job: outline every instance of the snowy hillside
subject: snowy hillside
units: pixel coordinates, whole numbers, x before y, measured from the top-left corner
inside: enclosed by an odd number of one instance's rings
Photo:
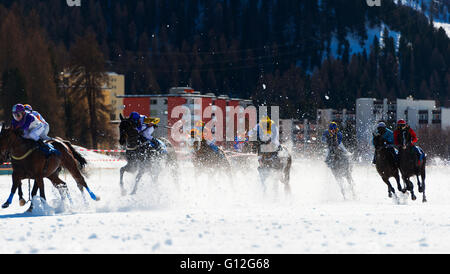
[[[428,18],[433,19],[434,24],[436,28],[442,27],[450,38],[450,9],[449,11],[450,4],[448,1],[436,0],[401,0],[402,6],[403,5],[408,6],[416,10],[423,12]],[[395,2],[399,4],[400,0],[397,0]]]

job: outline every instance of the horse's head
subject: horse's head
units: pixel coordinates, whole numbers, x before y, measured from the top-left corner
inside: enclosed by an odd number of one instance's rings
[[[376,150],[382,149],[382,148],[386,147],[387,143],[386,141],[381,134],[373,134],[373,142]]]
[[[5,162],[11,149],[20,136],[23,134],[22,130],[18,129],[14,129],[10,127],[3,124],[1,125],[0,138],[0,162]]]
[[[121,121],[119,127],[120,133],[120,137],[119,141],[120,145],[125,145],[130,137],[137,136],[138,136],[138,133],[135,127],[134,126],[133,121],[129,118],[124,118],[121,113],[120,115],[120,119]]]

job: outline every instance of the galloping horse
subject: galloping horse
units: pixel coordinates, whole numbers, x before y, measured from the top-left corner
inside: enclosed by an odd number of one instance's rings
[[[279,150],[274,152],[263,152],[260,147],[267,142],[257,141],[255,142],[259,157],[258,158],[259,163],[258,172],[260,177],[260,181],[265,191],[265,182],[268,176],[274,173],[278,173],[279,177],[279,181],[284,184],[285,188],[285,194],[291,194],[290,183],[290,172],[292,164],[292,156],[284,145],[280,145]]]
[[[231,164],[227,158],[224,151],[218,147],[216,152],[207,142],[204,138],[197,138],[193,135],[190,136],[194,139],[192,147],[193,147],[192,160],[195,170],[199,173],[207,171],[208,172],[217,170],[220,171],[224,171],[228,176],[232,176]]]
[[[22,138],[22,131],[3,126],[0,133],[0,161],[5,161],[6,155],[11,154],[13,172],[12,176],[13,184],[10,195],[7,201],[3,206],[4,208],[9,206],[16,191],[19,187],[19,197],[22,206],[24,202],[21,189],[21,180],[26,179],[34,179],[35,181],[31,194],[33,198],[39,189],[40,193],[40,197],[45,200],[44,183],[43,179],[47,177],[59,191],[63,200],[67,194],[67,184],[58,177],[59,173],[62,167],[68,170],[77,183],[79,189],[83,193],[84,187],[88,192],[92,199],[98,201],[100,198],[93,193],[87,185],[83,177],[77,164],[83,167],[87,162],[72,146],[69,141],[64,141],[60,138],[49,141],[60,153],[51,155],[47,158],[44,152],[40,151],[37,145],[34,141],[28,139]],[[29,211],[33,209],[33,204],[30,205]]]
[[[399,172],[396,159],[391,151],[395,149],[391,145],[387,144],[386,140],[379,134],[374,134],[373,137],[375,147],[376,159],[376,167],[377,171],[381,177],[388,187],[388,195],[391,199],[395,195],[395,190],[392,186],[389,180],[392,177],[394,177],[397,183],[398,190],[401,192],[406,193],[406,189],[403,189],[400,183],[400,179]]]
[[[119,142],[122,146],[126,145],[126,153],[127,165],[126,165],[120,169],[120,184],[122,195],[127,194],[123,184],[123,177],[125,172],[130,172],[134,173],[138,169],[138,173],[135,179],[135,184],[131,193],[131,194],[135,194],[139,183],[143,175],[147,172],[151,172],[152,177],[154,181],[159,174],[162,160],[165,160],[167,164],[171,169],[171,174],[173,175],[176,182],[178,181],[178,164],[175,150],[170,142],[163,138],[159,138],[161,142],[163,142],[166,147],[167,153],[162,153],[162,151],[156,151],[143,136],[139,134],[133,123],[129,118],[124,118],[121,114],[120,116],[121,122],[119,126],[120,132],[120,138]]]
[[[412,201],[417,199],[414,193],[414,187],[412,182],[408,179],[412,176],[416,176],[417,180],[418,188],[419,193],[423,193],[423,203],[427,202],[425,191],[425,184],[426,172],[425,168],[426,164],[426,156],[423,157],[423,159],[420,159],[418,154],[413,146],[407,144],[406,140],[406,136],[402,135],[404,136],[400,136],[400,143],[402,144],[399,148],[399,166],[402,176],[402,178],[406,186],[406,190],[410,191]],[[422,181],[420,181],[419,176],[421,177]]]
[[[355,193],[353,187],[352,168],[349,157],[345,155],[343,150],[342,150],[336,145],[332,145],[328,148],[330,149],[329,155],[330,159],[330,164],[329,166],[335,178],[339,185],[342,194],[345,200],[344,180],[345,178],[350,187],[353,197],[355,197]]]

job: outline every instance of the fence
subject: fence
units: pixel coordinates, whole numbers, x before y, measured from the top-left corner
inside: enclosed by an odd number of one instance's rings
[[[119,155],[126,152],[126,150],[108,149],[91,149],[81,148],[77,147],[76,150],[82,153],[91,152],[100,153],[117,154]],[[111,163],[115,162],[116,163],[121,162],[126,163],[126,160],[118,157],[114,158],[103,159],[99,158],[95,159],[93,158],[89,158],[89,155],[84,155],[87,161],[93,163],[105,163],[109,162]],[[8,175],[12,174],[12,169],[11,162],[0,163],[0,175]],[[249,157],[254,156],[254,154],[246,153],[241,153],[233,151],[226,151],[226,156],[232,158],[245,157]],[[179,160],[185,160],[190,158],[190,153],[185,151],[176,151]],[[105,167],[98,167],[101,168],[107,168]],[[115,167],[109,167],[112,168],[117,168]]]

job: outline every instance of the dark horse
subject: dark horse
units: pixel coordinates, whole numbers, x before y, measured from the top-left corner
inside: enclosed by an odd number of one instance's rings
[[[400,143],[402,144],[399,148],[399,166],[402,176],[404,182],[408,191],[410,191],[412,200],[416,200],[417,199],[414,193],[414,187],[412,182],[408,179],[412,176],[416,176],[417,180],[418,188],[419,193],[423,193],[423,203],[427,202],[425,191],[425,183],[426,173],[425,169],[426,163],[426,155],[421,160],[418,154],[415,147],[409,144],[408,144],[405,131],[400,137]],[[419,176],[420,176],[422,181],[420,181]]]
[[[345,200],[344,181],[345,178],[350,187],[353,197],[356,195],[353,188],[352,168],[349,157],[345,153],[343,150],[338,147],[339,146],[335,144],[329,146],[329,152],[330,162],[329,166],[335,178],[339,185],[342,194]]]
[[[277,151],[273,151],[265,152],[262,148],[263,145],[267,145],[271,142],[264,142],[259,140],[255,142],[258,155],[258,160],[259,164],[258,171],[261,183],[265,191],[266,187],[265,182],[270,175],[274,173],[278,175],[278,178],[281,183],[284,184],[285,194],[291,194],[290,181],[290,172],[292,164],[292,156],[284,145],[280,145]]]
[[[374,134],[373,137],[375,149],[376,157],[376,167],[377,171],[381,177],[388,187],[388,195],[391,199],[395,194],[395,190],[392,186],[389,180],[392,177],[396,179],[397,185],[399,191],[405,193],[407,189],[403,189],[400,183],[400,179],[397,161],[393,153],[394,147],[386,142],[382,135],[378,134]]]
[[[18,187],[19,189],[19,197],[21,204],[24,204],[23,195],[21,188],[21,180],[26,179],[34,179],[35,181],[31,194],[33,198],[39,189],[40,193],[40,197],[45,200],[44,183],[43,179],[47,177],[59,191],[63,200],[67,194],[67,184],[59,178],[59,173],[62,167],[68,170],[77,183],[78,187],[82,193],[85,187],[92,199],[98,201],[100,198],[93,193],[87,185],[79,169],[78,164],[82,167],[88,162],[76,151],[68,141],[64,141],[60,138],[49,141],[60,153],[51,155],[47,158],[44,152],[40,151],[35,141],[22,138],[22,131],[13,129],[9,127],[2,127],[0,134],[0,160],[4,161],[7,155],[11,155],[13,172],[12,176],[13,184],[10,196],[7,202],[3,204],[3,208],[8,207]],[[33,204],[30,205],[29,211],[33,209]]]
[[[135,184],[131,194],[135,194],[139,183],[143,175],[147,172],[151,172],[152,177],[154,180],[158,176],[161,166],[162,161],[165,160],[167,165],[171,168],[171,174],[173,175],[176,182],[178,181],[178,166],[176,153],[171,143],[167,140],[161,137],[159,141],[163,142],[167,149],[167,153],[163,153],[154,149],[149,143],[138,131],[131,120],[120,115],[121,122],[119,126],[120,132],[120,137],[119,144],[126,147],[126,153],[127,165],[126,165],[120,169],[120,184],[122,195],[127,194],[123,184],[123,177],[125,172],[130,172],[134,173],[138,169],[138,173],[135,179]]]

